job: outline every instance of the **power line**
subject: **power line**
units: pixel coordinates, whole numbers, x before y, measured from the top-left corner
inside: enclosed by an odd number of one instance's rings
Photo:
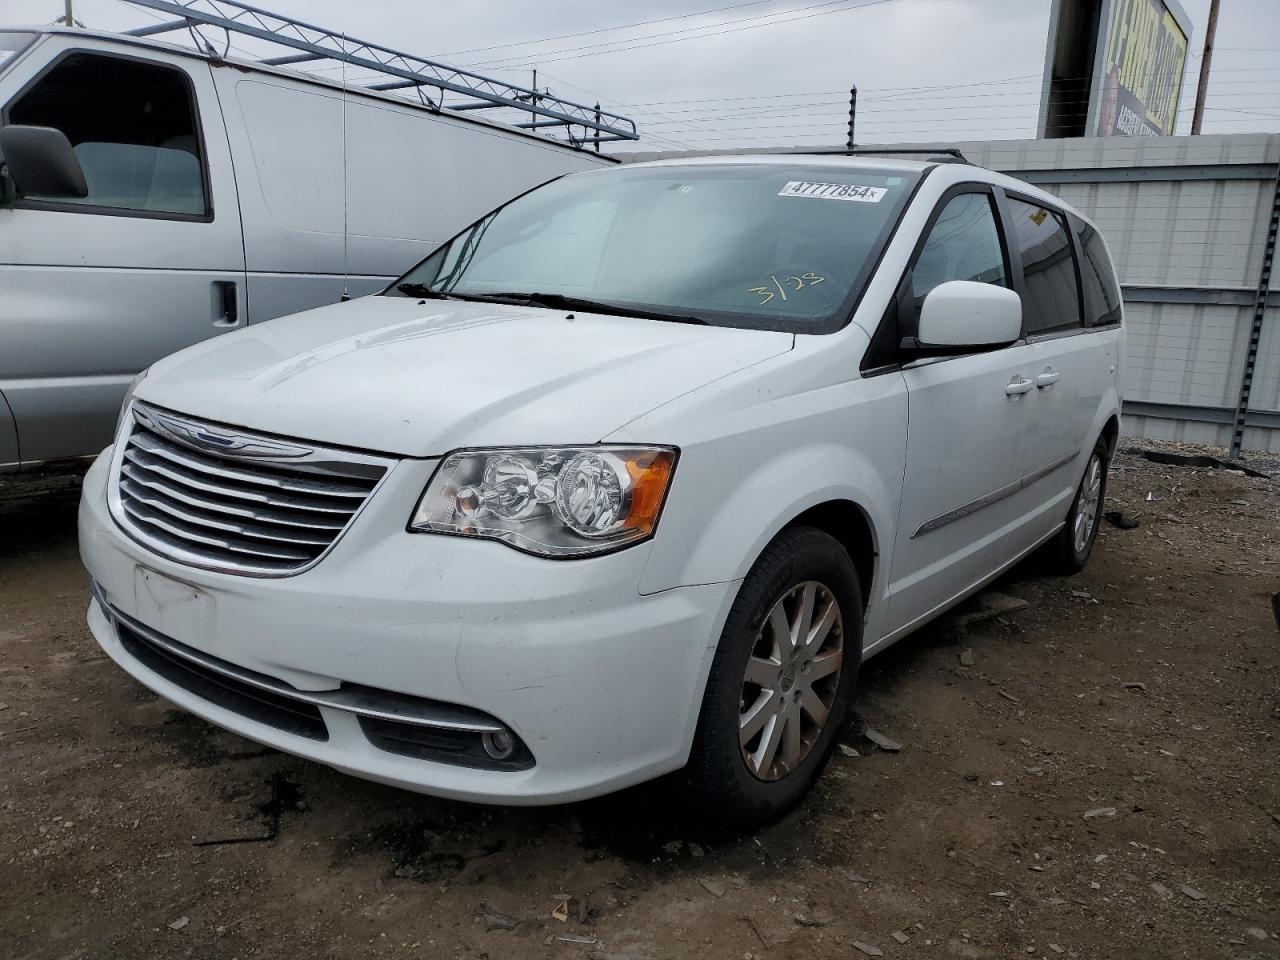
[[[544,70],[544,75],[555,81],[566,85],[596,98],[598,102],[614,107],[631,111],[632,107],[627,104],[571,82],[548,74]],[[660,136],[656,137],[650,133],[645,135],[651,140],[659,140],[683,149],[692,149],[689,145],[676,140]],[[653,114],[661,118],[663,114]]]
[[[732,97],[662,101],[637,102],[632,105],[635,107],[673,105],[692,103],[712,103],[733,102],[747,100],[776,99],[796,97],[823,96],[841,94],[847,94],[847,91],[839,90],[814,91],[764,95],[752,95]]]
[[[843,119],[842,114],[808,113],[792,116],[787,123],[759,123],[770,118],[758,116],[726,119],[732,124],[739,119],[746,123],[727,126],[711,126],[693,120],[674,131],[663,130],[664,135],[673,132],[689,137],[698,138],[705,132],[728,132],[749,133],[766,130],[780,135],[790,131],[819,128],[831,130],[839,126]],[[988,124],[993,121],[1021,119],[1013,116],[970,115],[956,116],[952,115],[927,121],[934,130],[941,125],[955,123]],[[921,118],[904,118],[898,116],[898,111],[877,111],[890,115],[868,121],[868,126],[882,130],[888,125],[898,125],[902,123],[919,122]],[[1249,118],[1256,117],[1280,119],[1280,114],[1237,107],[1211,106],[1208,111],[1245,114]],[[1253,119],[1236,119],[1218,118],[1215,123],[1252,123]],[[1194,110],[1194,105],[1186,105],[1178,109],[1178,115],[1182,116]],[[715,118],[707,118],[707,122],[715,122]],[[1031,123],[1032,119],[1028,117],[1023,122]]]
[[[725,11],[760,5],[772,0],[750,0],[750,2],[739,3],[686,14],[658,18],[573,33],[547,37],[535,40],[517,41],[485,47],[448,52],[436,55],[436,57],[451,57],[521,46],[525,46],[610,32],[631,29],[639,27],[709,15]]]
[[[745,134],[763,132],[779,135],[801,130],[814,129],[836,130],[841,128],[843,117],[833,116],[829,119],[813,118],[789,124],[760,124],[740,126],[707,126],[696,128],[683,128],[673,131],[664,131],[665,135],[675,134],[691,139],[701,139],[706,132]],[[1024,124],[1034,124],[1035,118],[997,117],[974,117],[967,116],[941,119],[921,126],[918,118],[886,118],[867,122],[865,127],[872,131],[882,131],[905,124],[915,124],[902,132],[925,132],[932,130],[949,138],[954,136],[944,125],[966,124],[975,129],[1007,129],[1007,127],[991,126],[992,122],[1008,120]],[[1280,115],[1270,113],[1215,107],[1213,111],[1247,114],[1236,118],[1214,118],[1216,124],[1256,123],[1255,118],[1280,119]],[[1180,111],[1182,117],[1187,111]]]
[[[806,104],[780,113],[767,108],[763,110],[746,110],[701,116],[636,115],[646,138],[684,136],[696,131],[756,129],[762,125],[779,130],[784,130],[809,121],[844,121],[843,102],[835,101],[827,103]],[[1022,100],[952,107],[950,115],[943,115],[937,107],[909,107],[885,106],[859,111],[859,115],[872,125],[897,120],[926,120],[912,114],[934,114],[939,124],[951,123],[959,119],[985,123],[1014,118],[1021,113],[1031,114],[1038,105],[1038,100]],[[1275,86],[1264,92],[1236,96],[1266,96],[1269,102],[1254,104],[1245,101],[1234,106],[1220,105],[1209,107],[1210,111],[1242,112],[1252,116],[1270,117],[1265,111],[1275,99]],[[1088,100],[1064,101],[1064,106],[1077,106],[1082,114]],[[1177,115],[1183,117],[1195,108],[1189,104],[1178,108]],[[1264,110],[1248,110],[1251,105]]]
[[[862,88],[859,94],[894,93],[894,96],[867,96],[865,102],[904,101],[927,99],[951,100],[1002,97],[1012,95],[1009,91],[957,95],[925,96],[933,91],[965,89],[1002,85],[1019,85],[1043,87],[1039,73],[1006,78],[982,80],[961,84],[945,84],[933,86]],[[847,90],[824,91],[804,91],[781,94],[751,95],[729,97],[632,102],[628,108],[638,110],[652,106],[676,106],[686,104],[718,104],[760,100],[780,100],[828,96],[841,97],[831,103],[847,104]],[[1273,71],[1280,68],[1221,68],[1214,73]],[[1269,80],[1245,81],[1218,81],[1214,85],[1260,82],[1273,82]],[[1083,82],[1087,77],[1062,78],[1064,82]],[[669,110],[663,112],[678,113],[686,112],[682,110]],[[699,109],[688,112],[704,112]],[[704,110],[714,109],[708,105]]]
[[[689,28],[619,41],[551,51],[549,56],[539,56],[533,59],[517,58],[467,65],[472,68],[495,69],[511,68],[517,65],[554,63],[568,59],[578,59],[609,53],[617,53],[716,36],[854,10],[896,1],[894,0],[866,0],[860,4],[849,0],[827,0],[809,6],[736,20],[723,21],[727,24],[740,23],[747,25],[726,29],[717,29],[688,36],[677,36],[679,34],[708,29],[704,27]],[[839,9],[827,10],[779,19],[769,19],[767,23],[753,23],[749,22],[778,16],[782,13],[796,13],[840,4]],[[655,39],[654,43],[635,43],[633,41]],[[613,46],[619,43],[629,43],[631,46]]]
[[[600,49],[625,44],[633,44],[639,41],[658,39],[662,42],[677,42],[683,39],[693,39],[697,37],[680,37],[681,33],[703,35],[700,31],[777,17],[787,14],[850,3],[853,0],[822,0],[818,3],[760,14],[749,17],[729,19],[707,24],[654,33],[637,37],[623,38],[575,47],[562,48],[528,56],[537,59],[539,63],[544,62],[543,57],[556,57],[592,50],[600,52],[614,52]],[[492,69],[500,69],[513,63],[533,63],[523,55],[497,59],[469,65]],[[676,38],[671,40],[660,40],[660,38]],[[619,47],[619,49],[630,49],[630,47]]]
[[[670,123],[697,124],[727,120],[784,118],[824,115],[820,111],[824,107],[841,108],[847,106],[847,98],[840,100],[814,101],[781,106],[775,105],[731,108],[723,111],[665,111],[662,115],[653,112],[652,116],[665,116],[673,119],[645,120],[648,126]],[[935,103],[925,106],[904,107],[886,99],[869,101],[876,104],[890,103],[894,105],[858,110],[859,117],[869,114],[938,113],[947,109],[986,110],[1004,110],[1039,106],[1039,98],[1031,94],[1006,94],[997,95],[1006,98],[1016,97],[1021,99],[1004,99],[990,104],[969,104],[959,107]],[[1241,83],[1266,85],[1267,89],[1256,92],[1234,92],[1237,97],[1273,97],[1280,80],[1239,81]],[[1084,106],[1090,101],[1088,97],[1057,101],[1064,106]],[[1192,110],[1192,104],[1179,107],[1179,113]]]
[[[832,144],[844,141],[840,123],[833,122],[781,129],[771,126],[725,131],[726,135],[711,135],[698,131],[681,133],[696,144],[721,142],[742,145],[780,145],[790,140],[817,140]],[[917,140],[956,142],[967,140],[990,140],[1011,139],[994,133],[1017,133],[1024,140],[1035,123],[1032,118],[1023,123],[993,126],[983,120],[960,129],[940,130],[934,125],[926,128],[916,127],[875,126],[864,131],[872,136],[891,142],[904,142]],[[1233,119],[1215,118],[1214,125],[1257,124],[1257,120],[1250,117]],[[1265,132],[1259,130],[1242,132]]]
[[[1041,77],[1041,73],[1036,73],[1004,78],[982,80],[959,84],[945,84],[925,86],[916,85],[903,87],[863,87],[861,92],[872,93],[923,92],[938,90],[958,89],[1015,82],[1026,82]],[[844,89],[838,90],[800,92],[786,94],[752,95],[733,97],[686,100],[640,102],[633,105],[640,107],[650,105],[719,102],[806,96],[847,95],[848,91]],[[1039,86],[1040,80],[1034,80]]]

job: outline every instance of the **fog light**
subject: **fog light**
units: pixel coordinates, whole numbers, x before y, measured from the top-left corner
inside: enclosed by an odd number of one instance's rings
[[[486,732],[482,734],[482,744],[485,751],[492,759],[502,761],[510,759],[515,753],[516,745],[514,736],[506,729],[494,732]]]

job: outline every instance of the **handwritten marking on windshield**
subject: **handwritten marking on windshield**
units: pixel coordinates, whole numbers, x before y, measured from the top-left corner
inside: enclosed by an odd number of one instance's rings
[[[758,305],[762,306],[779,296],[785,303],[788,299],[786,285],[794,285],[793,292],[824,282],[826,278],[811,272],[807,272],[801,275],[784,277],[781,281],[774,275],[770,275],[770,280],[778,291],[776,295],[769,287],[764,285],[748,288],[747,292],[754,293],[763,297]]]

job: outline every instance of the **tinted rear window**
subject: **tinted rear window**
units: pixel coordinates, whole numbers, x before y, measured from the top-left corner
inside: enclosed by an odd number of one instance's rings
[[[1078,230],[1084,255],[1081,270],[1084,292],[1086,325],[1093,326],[1121,323],[1122,314],[1122,294],[1101,235],[1093,227],[1078,221]]]
[[[1080,326],[1081,320],[1074,256],[1064,217],[1051,209],[1009,197],[1013,225],[1012,254],[1022,258],[1026,294],[1024,298],[1024,330],[1029,335],[1060,331]]]

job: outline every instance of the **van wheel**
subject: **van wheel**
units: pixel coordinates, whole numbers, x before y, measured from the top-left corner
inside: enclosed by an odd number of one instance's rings
[[[1048,546],[1047,554],[1053,567],[1059,572],[1067,575],[1079,572],[1086,565],[1096,540],[1101,520],[1106,493],[1107,474],[1109,462],[1109,446],[1104,438],[1099,438],[1090,456],[1080,485],[1075,496],[1064,527]]]
[[[739,828],[764,823],[781,815],[799,801],[822,770],[844,721],[861,660],[862,602],[856,570],[846,550],[833,537],[812,527],[786,529],[770,544],[744,580],[723,631],[711,669],[684,782],[690,802],[706,822]]]

